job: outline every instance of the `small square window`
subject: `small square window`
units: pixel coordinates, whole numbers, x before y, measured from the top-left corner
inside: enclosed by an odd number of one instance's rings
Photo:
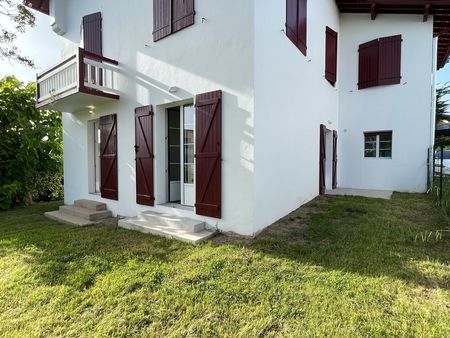
[[[392,158],[392,131],[387,132],[376,132],[364,133],[364,157],[369,158]]]

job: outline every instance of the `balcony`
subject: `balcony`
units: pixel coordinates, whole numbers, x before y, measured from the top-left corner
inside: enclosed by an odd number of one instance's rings
[[[73,113],[84,110],[91,110],[100,105],[119,100],[119,93],[115,86],[115,79],[119,70],[117,61],[88,52],[80,48],[77,53],[71,56],[57,65],[37,75],[37,92],[36,99],[38,108],[56,110]]]

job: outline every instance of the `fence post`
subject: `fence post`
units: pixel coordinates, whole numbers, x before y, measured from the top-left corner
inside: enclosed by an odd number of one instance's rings
[[[441,146],[440,155],[441,153],[440,164],[440,185],[439,198],[440,204],[442,207],[442,201],[443,193],[442,188],[443,190],[443,164],[444,150],[443,146]]]

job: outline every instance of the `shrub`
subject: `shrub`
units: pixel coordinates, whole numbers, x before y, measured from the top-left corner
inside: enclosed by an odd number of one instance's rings
[[[63,173],[55,173],[39,172],[35,174],[32,188],[31,189],[32,199],[35,201],[46,201],[59,200],[63,199],[64,194],[63,183]]]

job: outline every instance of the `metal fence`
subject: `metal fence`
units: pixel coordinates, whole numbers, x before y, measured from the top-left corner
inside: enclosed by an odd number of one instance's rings
[[[428,157],[429,161],[428,166],[429,170],[428,181],[429,192],[435,197],[438,203],[446,213],[450,216],[450,148],[446,149],[448,147],[439,146],[434,148],[430,148],[430,152]]]

